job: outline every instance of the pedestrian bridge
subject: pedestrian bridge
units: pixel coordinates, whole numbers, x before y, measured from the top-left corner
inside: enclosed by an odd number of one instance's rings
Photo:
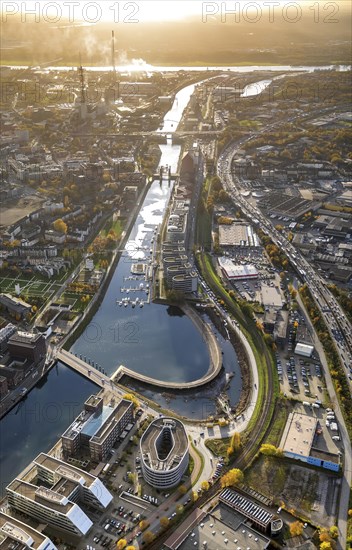
[[[208,346],[210,361],[209,369],[202,378],[189,382],[170,382],[157,380],[148,376],[138,373],[122,365],[118,367],[111,377],[99,371],[92,365],[68,351],[60,349],[54,354],[56,359],[92,381],[102,388],[112,388],[114,384],[120,382],[124,376],[143,383],[165,389],[181,390],[198,388],[210,382],[216,378],[220,372],[222,367],[222,356],[220,348],[215,336],[207,324],[202,322],[198,316],[189,308],[185,307],[186,312],[192,319],[198,327],[202,331]]]

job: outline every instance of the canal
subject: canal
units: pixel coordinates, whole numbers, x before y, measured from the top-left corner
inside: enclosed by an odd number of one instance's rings
[[[185,382],[201,378],[209,369],[209,354],[202,335],[189,319],[177,308],[148,303],[147,282],[130,279],[132,263],[140,262],[150,265],[150,252],[155,236],[155,229],[161,224],[173,185],[165,180],[153,182],[144,200],[132,229],[127,243],[100,307],[90,323],[70,350],[94,361],[111,375],[120,363],[135,371],[160,380]],[[80,410],[85,399],[98,390],[91,382],[59,363],[27,396],[23,401],[2,420],[0,426],[1,445],[0,460],[1,494],[6,486],[40,451],[47,451],[54,443]],[[178,396],[159,392],[145,391],[147,396],[181,415],[202,419],[215,412],[214,393],[216,385],[210,390],[204,389],[192,396]],[[241,382],[237,357],[231,345],[216,333],[223,352],[223,363],[226,372],[235,374],[229,383],[228,392],[232,405],[238,401],[241,389]],[[178,93],[172,108],[165,116],[163,130],[171,133],[175,130],[194,88],[192,84]],[[176,172],[181,151],[180,146],[173,145],[169,139],[167,144],[160,146],[162,154],[160,165],[170,166],[172,172]],[[119,305],[130,296],[129,305]],[[138,305],[132,308],[131,301],[138,299]]]

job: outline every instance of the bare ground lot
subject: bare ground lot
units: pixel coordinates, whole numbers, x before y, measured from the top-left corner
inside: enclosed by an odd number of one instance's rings
[[[34,195],[29,195],[31,196],[26,196],[7,203],[7,204],[0,207],[0,224],[5,227],[11,226],[13,224],[24,217],[40,208],[42,204],[45,200],[45,198],[42,199]]]
[[[318,471],[281,459],[262,456],[255,461],[250,470],[246,475],[246,483],[253,488],[258,490],[265,495],[271,498],[280,505],[284,503],[288,510],[294,509],[301,516],[311,520],[315,525],[332,526],[334,522],[338,484],[340,480],[326,471],[322,470]]]

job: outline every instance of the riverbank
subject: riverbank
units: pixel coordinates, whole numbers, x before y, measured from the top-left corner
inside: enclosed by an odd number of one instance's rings
[[[30,376],[26,377],[19,386],[17,386],[15,390],[2,399],[0,405],[0,420],[5,416],[16,406],[22,401],[26,399],[27,395],[48,373],[51,369],[57,362],[53,360],[46,364],[38,367],[34,369]],[[22,393],[20,392],[26,388],[26,393]],[[16,394],[14,397],[14,393]]]
[[[74,328],[73,332],[68,335],[59,346],[68,351],[74,343],[81,335],[99,309],[102,302],[109,287],[110,283],[122,254],[122,251],[125,247],[130,235],[130,233],[136,220],[143,202],[153,181],[148,179],[144,188],[141,192],[138,198],[135,206],[129,218],[125,228],[122,234],[122,239],[118,242],[111,262],[107,269],[104,279],[97,293],[86,309],[81,319]]]

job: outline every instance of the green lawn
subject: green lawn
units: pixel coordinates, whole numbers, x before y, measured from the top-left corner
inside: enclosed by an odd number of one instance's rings
[[[279,398],[277,402],[272,422],[270,427],[270,431],[265,439],[265,443],[271,444],[277,447],[279,446],[282,435],[290,412],[293,410],[294,406],[292,402],[284,398]]]
[[[215,456],[221,456],[225,458],[227,458],[227,449],[230,443],[230,438],[225,438],[221,439],[209,439],[205,441],[205,445],[210,449]]]

